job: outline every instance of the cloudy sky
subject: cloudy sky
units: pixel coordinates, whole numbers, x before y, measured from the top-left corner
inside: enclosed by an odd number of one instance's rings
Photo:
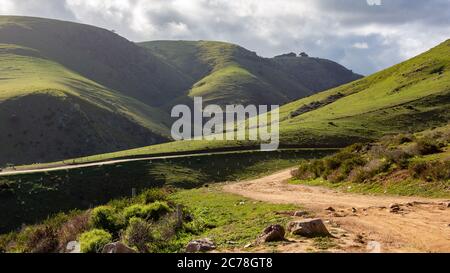
[[[369,74],[418,54],[450,38],[450,0],[258,0],[0,0],[0,15],[22,15],[44,17],[81,22],[115,30],[120,34],[133,41],[140,41],[164,39],[221,40],[239,44],[266,57],[293,51],[298,52],[305,51],[313,56],[332,59],[362,74]]]

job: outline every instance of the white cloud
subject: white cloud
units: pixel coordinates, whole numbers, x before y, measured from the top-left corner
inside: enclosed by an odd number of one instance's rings
[[[361,49],[368,49],[369,47],[369,45],[367,43],[363,42],[359,42],[355,43],[352,45],[354,48]]]
[[[0,0],[0,14],[13,14],[15,11],[14,7],[15,9],[14,2],[12,0]]]
[[[24,0],[18,1],[0,0],[0,14],[10,14],[38,16],[72,20],[115,30],[120,34],[132,40],[141,41],[161,39],[222,40],[239,44],[264,56],[271,56],[290,51],[305,51],[314,56],[329,58],[339,62],[358,72],[367,74],[386,67],[424,51],[448,38],[450,27],[448,20],[450,16],[450,2],[446,0],[412,1],[406,0],[382,1],[382,5],[377,5],[380,0],[301,0],[231,0],[75,0]]]

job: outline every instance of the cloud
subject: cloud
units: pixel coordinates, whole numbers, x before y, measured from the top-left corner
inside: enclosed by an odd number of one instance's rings
[[[244,0],[88,0],[24,0],[20,1],[0,0],[0,13],[38,16],[77,21],[115,30],[120,34],[134,41],[141,41],[162,39],[221,40],[236,43],[267,57],[290,51],[298,52],[305,51],[311,55],[332,59],[360,73],[368,74],[402,61],[428,49],[447,39],[450,32],[450,2],[446,0],[412,1],[408,0],[301,0]]]
[[[368,49],[369,47],[369,45],[367,43],[363,42],[356,42],[358,43],[354,43],[352,46],[353,48],[362,49]]]

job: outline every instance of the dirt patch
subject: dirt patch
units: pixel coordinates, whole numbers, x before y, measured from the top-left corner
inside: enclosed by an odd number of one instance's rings
[[[325,188],[288,184],[287,180],[291,178],[291,169],[259,179],[237,183],[224,184],[224,191],[267,202],[299,204],[325,221],[330,229],[338,228],[342,234],[334,234],[338,239],[338,247],[333,248],[332,252],[445,252],[450,253],[450,209],[445,205],[448,200],[406,197],[361,195],[341,192]],[[288,244],[275,247],[277,251],[286,252],[305,252],[305,245]],[[399,204],[400,210],[393,214],[389,208],[393,204]],[[332,206],[335,211],[326,210]]]

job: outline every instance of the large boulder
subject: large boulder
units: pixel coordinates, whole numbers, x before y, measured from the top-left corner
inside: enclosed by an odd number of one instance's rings
[[[116,243],[111,243],[104,246],[102,253],[138,253],[133,249],[120,242],[114,242]]]
[[[214,243],[209,239],[207,238],[203,238],[205,239],[194,240],[188,243],[188,244],[186,247],[186,252],[191,253],[201,252],[205,252],[210,251],[216,249],[216,247]]]
[[[294,235],[299,235],[305,237],[330,237],[331,235],[329,232],[321,219],[306,219],[304,220],[294,221],[289,223],[288,226],[288,232],[292,233]]]
[[[259,243],[274,242],[281,241],[285,240],[285,230],[283,226],[276,224],[277,225],[272,225],[264,229],[264,230],[260,236],[258,237],[257,242]]]

